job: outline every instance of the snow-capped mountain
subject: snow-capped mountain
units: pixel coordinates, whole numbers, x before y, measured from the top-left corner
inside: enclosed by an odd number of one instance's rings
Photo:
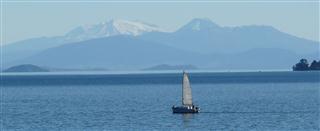
[[[72,30],[65,35],[66,40],[80,41],[94,38],[109,37],[109,36],[124,35],[137,36],[150,32],[165,32],[157,26],[140,22],[136,21],[116,20],[111,20],[107,22],[98,23],[100,24],[81,26],[76,28]]]
[[[193,19],[176,31],[172,32],[165,32],[157,27],[139,22],[133,22],[121,20],[114,20],[107,22],[89,26],[85,26],[79,27],[62,36],[29,39],[5,46],[3,52],[5,66],[16,65],[26,63],[38,65],[64,68],[65,67],[87,66],[99,68],[105,67],[116,68],[130,65],[130,67],[143,68],[154,65],[163,64],[183,65],[188,64],[194,65],[198,67],[216,67],[221,66],[225,69],[234,68],[257,68],[261,69],[266,68],[280,69],[288,67],[288,63],[295,63],[298,58],[318,58],[319,50],[319,42],[300,38],[280,31],[270,26],[265,26],[253,25],[234,27],[226,27],[220,26],[208,19]]]
[[[136,21],[118,20],[112,20],[96,24],[92,25],[80,26],[75,28],[68,32],[64,35],[60,36],[46,37],[40,37],[28,39],[9,44],[4,47],[5,48],[4,53],[6,57],[5,59],[5,63],[28,57],[47,49],[60,46],[67,43],[72,43],[79,42],[92,39],[112,36],[123,35],[138,36],[146,33],[153,32],[166,32],[157,26]]]

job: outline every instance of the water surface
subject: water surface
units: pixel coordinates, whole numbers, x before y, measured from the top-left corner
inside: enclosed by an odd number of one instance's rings
[[[90,74],[54,75],[50,74],[40,75],[4,75],[1,82],[2,96],[2,114],[1,120],[4,129],[26,130],[142,130],[154,129],[159,130],[180,130],[184,129],[195,130],[319,130],[320,84],[319,72],[240,72],[236,73],[191,73],[190,77],[193,93],[194,103],[201,107],[201,113],[184,115],[171,113],[171,105],[179,105],[181,101],[181,74],[174,73],[148,74]]]

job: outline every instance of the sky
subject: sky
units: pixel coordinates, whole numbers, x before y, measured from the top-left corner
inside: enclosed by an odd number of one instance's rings
[[[46,36],[48,37],[52,36],[63,35],[77,26],[95,24],[113,19],[136,20],[142,21],[148,23],[157,25],[167,30],[175,30],[182,26],[194,18],[208,18],[217,24],[224,26],[262,25],[267,25],[272,26],[281,31],[300,37],[316,41],[319,41],[319,2],[230,2],[129,2],[53,2],[12,2],[4,1],[2,7],[2,32],[3,44],[9,44],[13,42],[30,38]]]

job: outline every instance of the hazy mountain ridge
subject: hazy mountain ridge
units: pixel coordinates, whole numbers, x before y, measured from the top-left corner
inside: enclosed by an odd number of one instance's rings
[[[142,69],[156,65],[164,64],[179,65],[193,65],[200,68],[219,69],[285,69],[299,59],[304,57],[312,59],[319,59],[319,42],[312,41],[296,37],[279,31],[269,26],[256,26],[258,25],[235,27],[222,27],[214,23],[208,19],[195,19],[174,32],[163,32],[155,26],[144,24],[151,28],[141,32],[135,32],[129,33],[117,31],[110,33],[103,32],[101,36],[87,35],[81,31],[72,31],[61,37],[44,38],[40,38],[42,41],[35,39],[31,44],[26,41],[22,47],[28,47],[28,45],[32,45],[38,48],[37,52],[30,55],[24,55],[23,59],[12,62],[5,62],[5,66],[10,66],[22,63],[28,63],[56,68],[98,68],[119,69]],[[84,35],[88,40],[78,39]],[[55,40],[46,43],[50,38]],[[94,30],[92,26],[86,30]],[[108,24],[114,24],[111,20]],[[65,36],[67,36],[75,39],[70,39]],[[11,48],[9,44],[6,48]],[[106,25],[107,23],[101,24]]]
[[[74,68],[89,67],[107,67],[111,69],[126,68],[136,69],[141,67],[145,67],[153,65],[160,63],[171,64],[177,64],[186,62],[190,59],[195,59],[203,56],[197,54],[178,49],[173,48],[165,45],[143,40],[141,40],[131,36],[112,36],[114,37],[101,38],[75,43],[70,44],[66,44],[62,46],[51,48],[40,53],[36,55],[30,57],[18,62],[28,63],[32,63],[38,65],[54,67]]]
[[[256,25],[245,26],[235,27],[222,27],[218,25],[207,19],[204,20],[200,19],[194,19],[178,30],[174,32],[167,33],[157,32],[149,33],[140,37],[142,39],[144,39],[163,43],[174,47],[205,54],[216,53],[238,53],[246,51],[251,49],[258,48],[275,48],[284,49],[288,50],[293,51],[299,54],[307,54],[319,51],[319,42],[308,40],[287,34],[280,31],[270,26]]]
[[[109,21],[100,23],[93,25],[80,26],[73,29],[68,32],[62,36],[44,37],[32,38],[16,42],[3,46],[3,55],[5,56],[4,61],[5,63],[9,63],[14,61],[28,57],[38,53],[46,49],[47,49],[69,43],[73,43],[93,39],[107,37],[121,35],[129,35],[136,36],[144,34],[150,32],[164,32],[164,30],[154,25],[149,24],[141,22],[134,21],[118,20],[111,20]]]
[[[254,49],[241,53],[225,55],[225,54],[203,55],[174,48],[157,43],[142,40],[129,36],[113,36],[115,37],[101,38],[77,43],[69,44],[54,48],[49,49],[41,53],[28,58],[19,62],[28,63],[49,67],[72,68],[107,68],[112,70],[131,69],[146,69],[146,67],[151,67],[158,64],[179,65],[193,65],[199,68],[212,69],[254,69],[258,70],[269,69],[286,69],[291,67],[291,64],[295,62],[302,57],[305,58],[317,59],[317,53],[309,55],[302,56],[290,51],[280,49],[264,48]]]

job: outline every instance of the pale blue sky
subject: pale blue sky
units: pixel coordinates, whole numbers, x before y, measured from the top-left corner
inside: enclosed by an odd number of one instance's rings
[[[300,2],[285,2],[281,3],[277,2],[272,3],[250,2],[243,3],[239,2],[235,3],[230,2],[224,3],[177,3],[4,3],[3,8],[3,38],[4,43],[8,43],[34,37],[63,35],[68,31],[80,25],[93,24],[114,19],[138,20],[157,25],[168,30],[174,30],[185,24],[193,18],[209,18],[214,22],[222,26],[260,25],[270,25],[280,30],[296,36],[319,41],[319,3],[315,2],[302,3]]]

